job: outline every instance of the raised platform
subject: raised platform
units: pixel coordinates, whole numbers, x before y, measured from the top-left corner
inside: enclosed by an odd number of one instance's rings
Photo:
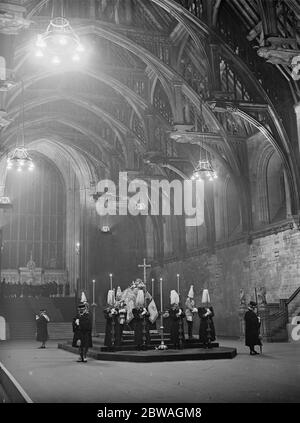
[[[167,350],[157,350],[153,345],[153,349],[149,349],[145,351],[139,351],[131,349],[110,351],[103,351],[97,341],[93,340],[94,346],[88,352],[87,356],[97,360],[110,361],[145,362],[158,362],[175,361],[198,360],[233,359],[237,354],[236,348],[224,347],[219,347],[216,342],[212,348],[206,349],[199,347],[179,349],[168,348]],[[78,348],[72,347],[71,343],[59,343],[58,348],[74,353],[78,355]]]

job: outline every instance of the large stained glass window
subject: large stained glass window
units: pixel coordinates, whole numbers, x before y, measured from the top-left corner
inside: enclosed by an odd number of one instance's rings
[[[34,172],[26,171],[18,172],[14,170],[9,170],[7,175],[5,191],[13,203],[13,208],[3,228],[3,247],[2,269],[15,269],[26,266],[30,258],[31,253],[37,267],[59,269],[65,268],[65,236],[66,202],[64,185],[61,175],[54,165],[44,158],[35,157],[34,161],[36,166]]]

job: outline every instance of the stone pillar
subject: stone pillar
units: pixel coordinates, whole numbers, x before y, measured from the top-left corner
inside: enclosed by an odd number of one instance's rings
[[[294,109],[296,114],[297,130],[298,138],[298,147],[300,152],[300,102],[298,102],[298,103],[294,105]]]
[[[154,151],[156,150],[155,143],[156,145],[155,135],[154,130],[155,132],[155,124],[154,115],[149,109],[148,113],[146,110],[145,115],[145,125],[146,135],[148,143],[148,151]]]
[[[125,14],[124,12],[125,17],[125,21],[127,25],[131,25],[132,23],[132,10],[133,6],[132,4],[132,0],[124,0]]]
[[[261,304],[260,306],[259,304],[259,316],[261,320],[260,333],[262,339],[268,340],[269,333],[268,332],[268,322],[269,312],[268,308],[265,304]]]
[[[211,66],[210,68],[212,73],[209,77],[212,85],[212,90],[215,91],[220,91],[221,87],[220,72],[220,66],[219,45],[211,43],[210,46],[210,62]]]
[[[92,218],[92,210],[91,212],[92,205],[90,198],[92,193],[89,188],[81,188],[80,191],[80,267],[79,271],[80,283],[80,289],[85,290],[85,292],[89,292],[90,283],[89,266],[89,230]]]
[[[278,32],[277,25],[278,20],[276,12],[276,1],[266,1],[258,0],[258,6],[262,19],[263,29],[265,38],[278,36]]]
[[[96,4],[95,0],[89,0],[89,18],[94,20],[96,16]]]
[[[244,316],[247,310],[247,306],[245,305],[240,305],[238,313],[239,317],[240,335],[240,340],[245,340],[245,325]]]
[[[79,244],[79,251],[77,251],[76,246],[77,243],[80,242],[80,238],[79,201],[79,194],[77,178],[73,172],[69,177],[67,189],[66,214],[67,212],[66,220],[67,224],[66,231],[66,267],[68,271],[70,286],[70,293],[74,294],[76,287],[77,281],[79,278],[79,259],[81,250],[81,246]]]
[[[285,169],[283,169],[284,177],[284,181],[286,200],[286,217],[288,218],[292,216],[291,203],[290,186],[289,188],[288,180]]]
[[[185,105],[183,100],[182,89],[182,83],[180,82],[174,82],[175,103],[175,111],[176,113],[174,117],[174,122],[178,124],[190,123],[190,121],[186,122],[185,121],[189,116],[188,110],[187,109],[184,115],[184,107],[188,107],[188,105]]]

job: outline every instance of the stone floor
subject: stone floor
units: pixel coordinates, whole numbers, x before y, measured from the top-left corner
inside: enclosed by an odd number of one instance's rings
[[[264,344],[264,355],[252,356],[240,341],[219,340],[220,345],[236,347],[238,354],[236,358],[229,360],[218,360],[153,363],[131,363],[99,361],[90,359],[88,363],[77,363],[77,356],[57,348],[57,342],[51,341],[44,350],[38,349],[35,341],[13,341],[0,343],[0,360],[12,374],[33,401],[39,403],[105,403],[114,402],[132,403],[167,402],[171,403],[244,402],[300,402],[300,343],[274,343]]]

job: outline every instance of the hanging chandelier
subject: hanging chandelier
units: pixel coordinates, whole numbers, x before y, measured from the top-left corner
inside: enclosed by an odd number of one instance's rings
[[[191,177],[192,180],[207,179],[210,181],[214,181],[213,180],[218,178],[216,171],[213,168],[211,162],[207,159],[203,159],[205,160],[200,159],[196,167],[193,172],[193,173]]]
[[[191,180],[200,180],[206,179],[210,181],[212,181],[218,177],[217,173],[214,169],[207,151],[203,146],[203,139],[202,141],[202,146],[200,146],[200,157],[197,165],[195,168],[191,177]]]
[[[81,59],[81,55],[85,50],[83,45],[81,44],[80,39],[71,26],[68,20],[64,17],[63,2],[61,4],[61,16],[53,18],[54,10],[54,4],[52,10],[52,17],[48,26],[45,32],[41,34],[38,34],[35,45],[36,47],[35,56],[40,59],[46,59],[47,63],[50,61],[53,65],[67,64],[79,62]]]
[[[8,157],[7,162],[7,168],[8,170],[14,168],[16,168],[19,172],[23,170],[27,170],[27,169],[31,171],[34,169],[34,165],[33,161],[25,147],[16,147],[14,151],[12,152],[11,156]]]
[[[7,158],[7,170],[13,169],[13,168],[20,172],[24,170],[28,170],[32,171],[34,169],[34,165],[33,161],[28,152],[25,146],[24,125],[24,93],[23,80],[22,83],[22,90],[21,88],[22,97],[21,104],[22,112],[19,113],[22,118],[22,126],[18,125],[17,142],[16,148],[13,151]]]

